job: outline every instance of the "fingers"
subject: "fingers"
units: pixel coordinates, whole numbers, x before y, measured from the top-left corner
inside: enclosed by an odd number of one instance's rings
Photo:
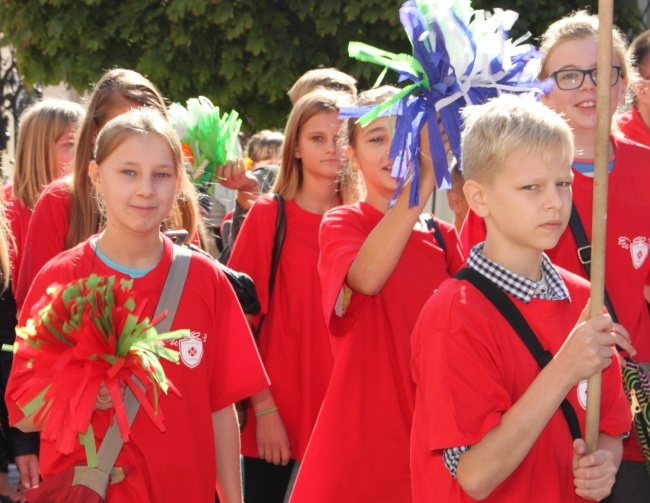
[[[99,388],[96,399],[95,405],[95,409],[100,410],[106,410],[110,409],[113,405],[111,396],[109,391],[107,387],[103,381],[102,382]]]
[[[28,489],[37,485],[40,483],[38,463],[38,456],[35,454],[24,455],[16,456],[15,460],[20,476],[20,483],[23,489]]]
[[[269,463],[273,463],[275,465],[279,465],[286,466],[290,459],[290,451],[288,443],[284,443],[279,445],[270,445],[260,446],[259,457]]]
[[[451,147],[449,139],[447,134],[442,124],[440,115],[438,114],[437,113],[438,126],[443,142],[445,150],[445,151],[448,155],[451,150]]]
[[[30,455],[29,458],[29,470],[30,484],[32,488],[39,484],[40,480],[39,468],[38,459],[37,455]]]
[[[286,466],[289,462],[290,458],[290,451],[288,442],[281,446],[280,451],[280,461],[282,466]]]
[[[612,452],[605,450],[598,450],[590,454],[578,456],[576,451],[581,450],[576,448],[576,441],[574,444],[574,467],[573,471],[576,490],[576,494],[584,498],[598,501],[609,494],[614,483],[617,469]]]
[[[257,433],[258,451],[259,457],[267,462],[277,465],[287,465],[290,459],[290,445],[286,431],[279,415],[277,411],[272,413],[259,416],[257,420]]]
[[[227,161],[225,165],[216,166],[215,174],[220,183],[231,188],[230,185],[232,185],[236,188],[241,182],[246,173],[244,159],[239,158],[237,159]]]
[[[584,320],[588,315],[589,306],[587,305],[580,316],[580,320],[573,330],[556,356],[555,361],[564,367],[563,375],[567,377],[567,384],[575,385],[579,381],[586,379],[609,366],[615,353],[614,345],[617,337],[612,333],[613,325],[610,315],[604,314]]]
[[[589,318],[590,302],[590,298],[587,302],[580,315],[577,324],[578,324],[586,322]]]
[[[429,163],[432,163],[431,158],[432,158],[430,149],[429,134],[428,130],[429,128],[428,122],[425,122],[423,126],[420,131],[420,162],[429,164],[425,161],[429,161]]]
[[[614,323],[612,332],[615,337],[616,345],[622,349],[623,351],[627,352],[629,356],[636,356],[636,350],[632,344],[630,335],[624,327],[618,323]]]
[[[95,404],[95,409],[104,411],[109,409],[113,407],[112,397],[108,388],[104,382],[102,381],[99,388]],[[125,392],[126,387],[126,383],[122,380],[118,380],[118,388],[121,396],[123,397]]]

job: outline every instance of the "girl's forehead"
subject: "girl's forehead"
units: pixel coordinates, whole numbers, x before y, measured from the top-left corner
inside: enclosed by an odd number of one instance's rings
[[[315,114],[305,121],[303,128],[306,127],[323,126],[328,125],[333,127],[341,124],[342,120],[338,118],[338,111],[324,111]]]
[[[391,117],[386,116],[384,117],[380,117],[376,119],[365,127],[360,127],[361,134],[371,134],[379,130],[386,129],[390,129],[394,128],[396,119],[395,116]]]
[[[559,41],[552,48],[547,57],[547,68],[552,72],[561,67],[568,66],[579,68],[590,68],[596,65],[598,52],[598,42],[596,38],[592,36],[587,36],[578,38],[570,38]],[[620,65],[620,59],[615,51],[612,51],[612,65]]]

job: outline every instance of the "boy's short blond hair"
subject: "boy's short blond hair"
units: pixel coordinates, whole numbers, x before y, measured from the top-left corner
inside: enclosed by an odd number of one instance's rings
[[[527,98],[510,95],[503,95],[482,105],[468,106],[462,111],[464,128],[461,138],[461,166],[465,180],[476,180],[482,183],[490,183],[512,154],[516,152],[523,152],[541,156],[545,159],[550,159],[551,155],[560,150],[568,165],[573,160],[574,150],[572,134],[570,128],[562,117],[541,103]]]
[[[287,93],[293,105],[297,103],[301,97],[317,89],[326,89],[343,93],[348,94],[351,99],[355,100],[357,96],[356,81],[353,77],[335,68],[316,68],[318,69],[309,70],[298,79]]]

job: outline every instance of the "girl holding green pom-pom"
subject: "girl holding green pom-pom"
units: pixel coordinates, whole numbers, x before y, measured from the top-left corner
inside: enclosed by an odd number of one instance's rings
[[[239,430],[233,403],[268,387],[268,382],[241,309],[226,278],[211,260],[198,253],[192,253],[185,283],[171,329],[187,329],[191,337],[180,340],[164,340],[165,347],[179,352],[178,366],[160,359],[165,376],[179,392],[158,395],[158,414],[164,414],[163,429],[144,411],[139,410],[114,466],[125,476],[112,478],[105,501],[109,503],[185,501],[214,503],[215,483],[222,503],[242,503],[239,452]],[[105,228],[103,232],[62,253],[47,264],[35,279],[24,304],[19,324],[23,328],[30,317],[40,317],[41,298],[54,282],[68,284],[95,275],[130,282],[136,305],[143,315],[151,319],[170,268],[174,245],[159,229],[176,200],[189,200],[193,193],[183,165],[180,141],[169,123],[156,111],[144,108],[132,110],[110,121],[98,135],[89,169],[90,178],[104,210]],[[39,378],[25,357],[30,349],[22,345],[16,353],[7,392],[11,422],[26,430],[38,428],[40,417],[26,412],[23,397]],[[86,452],[78,442],[70,453],[63,452],[56,438],[46,438],[48,412],[53,406],[45,411],[40,457],[40,471],[44,481],[86,461]],[[117,389],[108,393],[100,386],[89,421],[99,446],[110,423],[115,420]],[[65,366],[51,378],[53,387],[60,382],[75,369]],[[74,425],[84,411],[71,408],[73,416],[64,416]],[[91,331],[85,325],[78,328],[79,338]],[[66,385],[74,391],[79,383],[73,380]],[[94,342],[84,338],[84,347]]]

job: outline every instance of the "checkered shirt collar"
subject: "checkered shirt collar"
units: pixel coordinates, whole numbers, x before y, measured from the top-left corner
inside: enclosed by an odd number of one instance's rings
[[[473,247],[467,260],[467,265],[497,284],[502,290],[525,303],[529,303],[531,299],[536,298],[547,300],[570,300],[568,290],[561,276],[553,266],[546,254],[543,254],[542,263],[542,282],[539,283],[518,275],[491,261],[482,254],[484,243],[479,243]]]

